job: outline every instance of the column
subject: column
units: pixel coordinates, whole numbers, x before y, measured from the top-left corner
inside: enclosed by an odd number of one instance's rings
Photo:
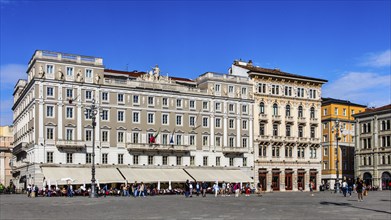
[[[82,119],[84,116],[84,115],[81,108],[82,106],[80,100],[80,98],[78,102],[77,100],[77,141],[81,141],[83,136],[82,131],[83,126],[82,125]],[[81,89],[79,86],[77,89],[77,94],[81,94]],[[98,114],[97,116],[99,116]]]

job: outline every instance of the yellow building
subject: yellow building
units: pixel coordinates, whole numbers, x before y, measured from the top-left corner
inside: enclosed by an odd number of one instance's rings
[[[338,162],[338,177],[340,181],[345,178],[354,178],[354,156],[355,158],[354,149],[354,134],[355,120],[352,115],[365,111],[366,106],[358,104],[352,103],[349,101],[330,98],[322,98],[322,115],[321,119],[322,123],[322,144],[323,148],[322,159],[322,183],[327,186],[333,189],[337,178],[337,160]],[[339,149],[337,153],[337,145],[336,135],[338,131],[339,138],[338,143]]]
[[[9,186],[10,182],[12,176],[11,175],[10,161],[12,157],[12,156],[11,152],[13,144],[13,127],[11,126],[1,126],[0,129],[0,183],[4,185],[5,186]]]

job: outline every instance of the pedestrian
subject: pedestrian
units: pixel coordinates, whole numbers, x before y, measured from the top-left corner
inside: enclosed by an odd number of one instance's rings
[[[103,194],[105,198],[107,194],[108,196],[108,188],[107,183],[103,188]]]
[[[202,184],[202,196],[205,197],[206,197],[206,193],[208,186],[207,182],[203,181]]]
[[[343,180],[342,185],[342,189],[344,197],[346,197],[348,188],[348,184],[347,184],[346,180]]]
[[[235,197],[239,197],[240,187],[239,183],[235,183],[235,186],[234,184],[233,189],[235,193]]]
[[[198,197],[200,193],[200,189],[201,187],[199,182],[196,182],[196,193]]]
[[[228,182],[226,188],[227,196],[230,196],[231,194],[231,189],[232,185],[231,187],[232,184]]]
[[[357,178],[356,185],[356,189],[358,196],[358,202],[363,201],[363,181],[359,178]]]
[[[31,184],[28,184],[27,189],[27,196],[30,197],[31,197]]]
[[[348,190],[349,196],[350,198],[352,193],[353,187],[353,180],[352,182],[351,178],[349,178],[347,183],[348,185]]]
[[[189,193],[190,197],[192,197],[193,189],[193,184],[191,181],[189,184]]]
[[[219,189],[218,183],[217,180],[213,186],[213,188],[215,195],[215,197],[217,197]]]
[[[245,196],[250,196],[251,190],[250,183],[248,182],[245,187]]]
[[[226,193],[227,183],[226,185],[225,181],[223,181],[222,185],[221,194],[222,192],[222,197],[225,197]]]
[[[190,186],[189,180],[186,180],[184,189],[185,197],[187,198],[189,196]]]
[[[133,185],[133,191],[134,195],[133,193],[134,197],[136,197],[138,196],[138,188],[137,181],[135,181],[135,183]]]
[[[258,182],[257,187],[257,192],[258,196],[263,196],[261,194],[262,190],[262,186],[261,182]]]
[[[141,194],[144,198],[145,196],[145,186],[143,182],[141,182],[139,188],[139,197],[141,197]]]
[[[314,196],[313,191],[314,185],[313,181],[310,181],[309,185],[310,193],[311,191],[311,196]]]

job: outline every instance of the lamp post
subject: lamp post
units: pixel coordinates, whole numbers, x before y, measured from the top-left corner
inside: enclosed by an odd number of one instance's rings
[[[96,116],[98,112],[97,107],[95,104],[95,99],[93,99],[90,108],[86,108],[84,113],[85,113],[86,118],[91,118],[92,120],[92,125],[93,129],[92,134],[92,163],[91,172],[92,176],[91,183],[91,189],[90,198],[97,198],[98,196],[96,191],[96,187],[95,170],[95,132],[96,120]]]
[[[340,126],[339,120],[337,119],[334,126],[332,127],[332,131],[335,132],[336,142],[336,173],[337,177],[336,178],[337,183],[336,184],[336,192],[338,192],[340,191],[339,176],[339,147],[338,143],[340,139],[340,135],[339,133],[341,129]]]

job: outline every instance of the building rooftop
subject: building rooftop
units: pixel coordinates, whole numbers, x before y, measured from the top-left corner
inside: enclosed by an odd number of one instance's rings
[[[114,73],[127,75],[131,77],[139,77],[144,74],[148,74],[145,72],[140,72],[136,70],[132,71],[125,71],[109,69],[107,69],[103,70],[107,73]],[[191,82],[195,82],[194,80],[186,78],[176,77],[169,76],[172,80],[179,81]]]
[[[387,111],[391,110],[391,104],[390,104],[376,108],[369,108],[365,109],[365,111],[354,115],[354,117],[358,117],[367,115],[372,114],[381,113],[379,112]]]
[[[329,97],[325,98],[322,97],[322,106],[332,104],[339,104],[353,106],[362,107],[366,107],[365,105],[357,104],[358,103],[353,103],[348,100],[342,100],[338,99],[330,98]]]
[[[316,78],[299,75],[290,73],[284,72],[279,69],[273,69],[263,68],[258,66],[254,66],[252,65],[252,61],[248,61],[250,62],[245,65],[241,64],[244,62],[234,62],[234,65],[245,69],[249,70],[249,72],[261,73],[273,75],[277,76],[288,77],[303,79],[308,80],[313,80],[323,82],[323,83],[328,82],[327,80]]]

